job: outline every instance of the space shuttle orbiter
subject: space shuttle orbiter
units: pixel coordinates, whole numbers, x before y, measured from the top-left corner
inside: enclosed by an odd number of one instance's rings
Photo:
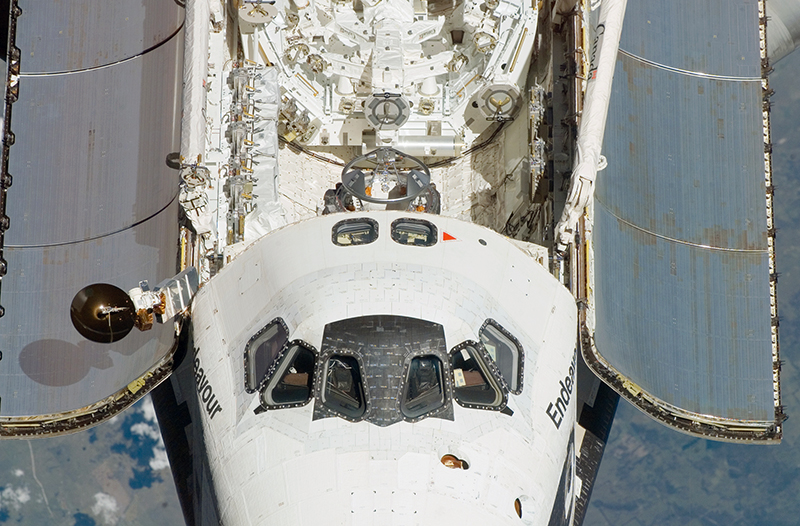
[[[2,174],[2,278],[0,333],[0,437],[27,438],[74,432],[108,419],[148,393],[153,395],[187,524],[483,524],[580,525],[619,395],[668,426],[710,438],[747,442],[780,440],[782,418],[769,129],[768,64],[796,47],[800,11],[789,2],[740,1],[678,2],[466,0],[320,0],[140,2],[13,2],[9,4]]]

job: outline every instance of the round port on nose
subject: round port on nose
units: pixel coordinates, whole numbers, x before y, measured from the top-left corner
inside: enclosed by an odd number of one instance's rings
[[[534,521],[534,511],[536,507],[532,499],[526,495],[520,495],[514,502],[514,509],[517,515],[525,526],[533,525]]]
[[[444,466],[453,469],[461,469],[465,470],[469,469],[469,465],[466,460],[460,459],[454,455],[450,454],[446,454],[441,457],[441,461]]]

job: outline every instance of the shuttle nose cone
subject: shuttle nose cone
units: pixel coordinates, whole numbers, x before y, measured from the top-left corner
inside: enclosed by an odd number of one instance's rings
[[[108,284],[92,284],[80,290],[75,296],[71,304],[70,313],[72,323],[80,334],[89,340],[100,343],[110,343],[121,340],[134,328],[135,310],[132,300],[126,292],[116,286]]]

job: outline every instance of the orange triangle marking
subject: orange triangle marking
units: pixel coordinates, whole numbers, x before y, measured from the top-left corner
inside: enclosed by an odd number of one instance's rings
[[[456,240],[456,238],[448,233],[443,231],[443,239],[441,240],[445,241]]]

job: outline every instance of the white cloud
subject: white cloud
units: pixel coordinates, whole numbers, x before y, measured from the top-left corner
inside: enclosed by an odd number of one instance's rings
[[[95,503],[91,509],[92,513],[102,521],[106,525],[112,526],[116,524],[118,520],[118,514],[119,507],[115,499],[110,495],[101,492],[94,495]]]
[[[150,467],[155,471],[166,469],[170,467],[169,461],[165,450],[162,444],[161,446],[153,447],[153,457],[149,463]]]
[[[150,438],[153,440],[160,440],[161,436],[158,428],[150,425],[144,422],[140,422],[135,424],[131,426],[130,430],[133,434]]]
[[[30,490],[26,487],[15,488],[12,486],[4,488],[0,495],[0,508],[10,508],[16,511],[20,509],[23,504],[27,503],[30,499]]]
[[[154,407],[150,396],[146,396],[142,401],[138,407],[138,411],[143,417],[146,422],[139,422],[131,426],[130,430],[132,434],[149,438],[158,442],[153,448],[153,458],[150,459],[149,464],[152,470],[158,471],[169,467],[169,463],[166,453],[164,444],[157,421]]]
[[[155,411],[153,403],[151,397],[147,395],[141,402],[139,407],[139,411],[143,416],[145,420],[151,422],[157,426],[157,420]]]
[[[14,471],[13,469],[13,474],[17,477],[21,477],[24,475],[24,471],[20,469],[15,469]]]

